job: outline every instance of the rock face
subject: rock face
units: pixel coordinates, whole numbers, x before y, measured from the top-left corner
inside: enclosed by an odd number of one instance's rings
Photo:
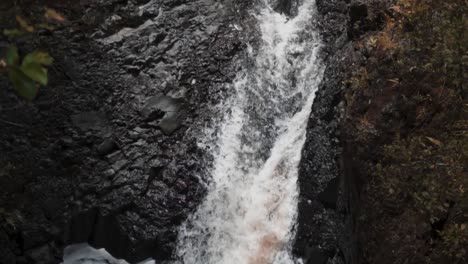
[[[43,89],[33,104],[19,104],[5,79],[0,79],[0,168],[0,263],[59,263],[64,245],[72,243],[88,242],[97,247],[104,247],[116,257],[135,262],[151,257],[159,261],[171,259],[178,226],[198,204],[204,195],[204,189],[197,175],[201,175],[203,151],[196,144],[203,128],[210,122],[212,105],[217,104],[226,83],[230,83],[238,70],[237,61],[242,56],[247,36],[252,37],[256,29],[248,13],[251,1],[180,0],[116,1],[56,1],[55,7],[69,18],[69,25],[50,34],[40,33],[37,40],[57,59],[50,73],[51,84]],[[15,16],[14,5],[2,2],[1,21]],[[27,39],[18,41],[21,50],[35,49]],[[0,42],[4,47],[9,42],[1,36]],[[31,3],[30,10],[42,8]]]
[[[297,0],[274,0],[270,1],[271,5],[276,11],[284,14],[289,16],[293,16],[297,15],[298,9],[302,2],[303,1]]]
[[[351,179],[344,178],[342,159],[341,135],[340,131],[343,112],[343,95],[345,73],[350,66],[349,56],[353,54],[350,43],[354,33],[350,34],[353,29],[349,26],[351,20],[360,20],[359,15],[355,15],[354,4],[336,0],[317,0],[317,6],[319,13],[318,19],[322,38],[324,42],[323,58],[326,65],[323,81],[317,93],[308,125],[306,142],[304,146],[299,172],[299,182],[300,190],[298,227],[294,253],[300,256],[304,256],[304,263],[360,263],[356,240],[353,233],[353,207],[356,200],[354,191],[356,183]]]
[[[170,135],[174,132],[181,126],[186,115],[184,109],[184,103],[183,99],[178,99],[163,95],[159,95],[150,98],[146,103],[142,110],[142,114],[146,121],[151,123],[158,119],[161,120],[156,124],[166,135]]]
[[[59,263],[64,245],[75,243],[88,242],[96,247],[105,247],[113,256],[135,262],[151,257],[161,262],[172,259],[177,228],[196,207],[206,192],[196,175],[201,175],[203,151],[197,145],[197,138],[212,118],[211,106],[219,102],[226,83],[231,82],[239,70],[237,63],[244,53],[245,43],[254,43],[257,38],[255,20],[248,13],[255,1],[233,0],[145,0],[122,1],[84,0],[80,1],[62,0],[52,6],[69,16],[70,24],[52,34],[40,33],[37,39],[57,60],[51,73],[51,83],[32,104],[19,103],[3,78],[0,82],[0,263]],[[353,183],[340,177],[339,119],[341,112],[343,69],[350,66],[343,59],[349,50],[348,40],[356,34],[348,24],[349,20],[365,23],[359,15],[363,11],[358,8],[351,13],[345,0],[317,0],[321,32],[324,42],[323,58],[328,66],[311,115],[300,170],[299,222],[294,252],[309,263],[359,263],[349,231],[352,227],[350,208]],[[290,16],[296,15],[301,1],[291,0],[275,0],[274,8]],[[0,24],[8,25],[6,18],[15,16],[14,5],[0,3]],[[17,43],[22,50],[34,49],[27,39]],[[0,35],[0,48],[9,42]]]

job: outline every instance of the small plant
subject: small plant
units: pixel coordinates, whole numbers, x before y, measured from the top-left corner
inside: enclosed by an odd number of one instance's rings
[[[2,61],[1,65],[3,65],[16,92],[22,97],[28,100],[33,100],[36,96],[41,85],[44,86],[48,84],[48,75],[46,66],[50,66],[53,62],[53,58],[48,54],[44,52],[36,51],[28,54],[21,60],[16,46],[9,46],[6,56],[6,61]]]
[[[18,49],[15,45],[11,45],[7,50],[5,59],[0,59],[0,72],[4,72],[8,75],[9,79],[18,95],[30,101],[36,97],[40,86],[46,86],[48,83],[48,73],[47,66],[49,66],[53,63],[53,59],[48,53],[40,51],[34,51],[27,54],[21,59]],[[3,30],[3,34],[10,38],[27,34],[34,33],[38,27],[39,28],[49,30],[54,30],[54,25],[47,23],[40,23],[33,25],[31,25],[22,17],[18,15],[15,17],[20,28],[8,29]],[[44,18],[48,21],[61,23],[65,21],[64,17],[56,11],[47,7],[44,14]]]

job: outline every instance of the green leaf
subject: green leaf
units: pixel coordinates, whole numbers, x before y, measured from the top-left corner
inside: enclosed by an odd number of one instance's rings
[[[6,58],[6,62],[9,67],[18,65],[19,61],[19,57],[18,50],[16,46],[10,46],[7,51]]]
[[[48,82],[47,69],[42,66],[38,63],[32,62],[31,63],[23,64],[20,68],[20,69],[26,76],[44,86],[47,85]]]
[[[53,63],[53,59],[48,53],[37,51],[25,55],[20,69],[26,76],[44,86],[47,85],[48,81],[47,69],[42,65],[50,65]]]
[[[31,63],[35,63],[44,65],[48,66],[52,64],[53,62],[53,58],[47,53],[46,52],[34,51],[34,52],[27,54],[24,58],[22,63],[23,65]]]
[[[10,68],[9,71],[9,78],[14,88],[20,96],[30,101],[34,99],[38,92],[38,85],[32,80],[26,76],[23,72],[16,68]]]

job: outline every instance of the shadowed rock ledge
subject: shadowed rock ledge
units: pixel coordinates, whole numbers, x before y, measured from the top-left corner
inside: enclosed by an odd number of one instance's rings
[[[51,34],[38,33],[34,46],[28,39],[21,39],[17,44],[21,50],[27,51],[39,47],[44,48],[55,57],[55,63],[50,72],[51,83],[41,91],[37,99],[31,104],[23,104],[14,96],[6,79],[0,78],[0,166],[0,263],[59,263],[63,246],[70,243],[87,242],[97,247],[104,247],[115,256],[135,263],[152,256],[158,261],[171,259],[179,225],[198,204],[204,195],[204,187],[199,181],[203,152],[195,142],[201,131],[211,121],[211,107],[220,101],[226,83],[230,83],[239,69],[237,62],[243,53],[248,32],[254,32],[256,26],[248,15],[249,1],[218,1],[210,0],[188,1],[159,0],[143,1],[63,1],[51,3],[52,7],[64,13],[71,22]],[[18,10],[9,1],[0,3],[1,25],[13,27],[13,19]],[[25,1],[23,12],[40,12],[41,5]],[[8,40],[0,36],[2,47],[8,45]]]
[[[347,1],[331,0],[333,1],[317,0],[318,15],[317,20],[324,46],[322,52],[322,57],[326,66],[323,79],[316,96],[308,123],[307,136],[299,169],[299,184],[300,191],[297,233],[294,248],[294,254],[304,257],[305,264],[345,263],[360,263],[358,250],[353,230],[353,207],[356,200],[353,192],[355,182],[349,179],[344,178],[342,156],[341,135],[341,121],[343,114],[343,102],[344,80],[347,70],[350,66],[348,62],[351,41],[349,37],[350,5]]]

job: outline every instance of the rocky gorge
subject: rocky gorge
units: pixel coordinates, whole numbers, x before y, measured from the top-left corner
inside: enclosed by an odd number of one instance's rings
[[[177,259],[175,250],[179,228],[203,201],[207,194],[206,179],[200,178],[204,169],[201,160],[210,163],[213,158],[198,143],[205,129],[222,118],[216,108],[243,67],[250,49],[255,49],[261,40],[255,12],[260,1],[238,0],[119,0],[43,1],[24,0],[0,2],[0,25],[1,29],[15,27],[13,19],[18,13],[31,18],[46,5],[65,14],[68,22],[52,32],[44,31],[14,41],[21,50],[45,49],[56,60],[49,72],[51,81],[31,104],[19,99],[10,88],[7,78],[0,78],[0,263],[61,263],[64,246],[86,242],[96,248],[104,248],[115,257],[134,263],[150,258],[160,263],[171,263]],[[368,101],[369,97],[380,102],[381,95],[365,91],[352,101],[348,98],[353,74],[363,65],[370,65],[376,55],[356,45],[365,38],[384,29],[386,17],[391,15],[393,4],[376,1],[317,0],[315,20],[323,43],[319,54],[325,68],[307,125],[307,135],[299,165],[298,186],[299,190],[297,223],[292,253],[308,264],[343,263],[382,263],[368,252],[378,247],[370,242],[388,237],[367,230],[365,225],[380,226],[380,221],[366,222],[372,215],[363,214],[374,197],[366,191],[373,176],[360,164],[373,159],[362,146],[388,144],[391,137],[385,134],[386,128],[380,128],[381,138],[359,138],[353,126],[355,120],[362,112],[351,110],[351,106]],[[275,0],[270,6],[291,19],[296,16],[303,2],[299,0]],[[12,40],[0,34],[0,58]],[[377,124],[401,120],[401,116],[386,118],[376,118],[371,121]],[[399,250],[398,239],[392,250]]]
[[[1,126],[6,130],[20,128],[14,133],[5,132],[2,142],[2,163],[12,176],[18,173],[21,178],[2,178],[2,202],[12,203],[2,206],[15,221],[14,227],[4,222],[6,232],[2,234],[2,263],[13,263],[22,257],[24,262],[55,263],[60,261],[61,249],[65,244],[87,241],[97,247],[105,247],[117,257],[133,262],[150,256],[160,259],[169,258],[175,237],[175,228],[197,204],[203,196],[204,190],[195,175],[200,150],[196,147],[194,137],[209,115],[206,109],[209,104],[217,101],[216,94],[233,77],[237,67],[235,63],[243,47],[242,38],[235,26],[239,27],[237,17],[244,16],[248,7],[246,3],[203,1],[188,4],[184,1],[128,1],[82,1],[78,4],[64,1],[56,6],[69,14],[70,25],[50,36],[39,36],[39,41],[46,44],[47,50],[55,50],[56,68],[51,71],[51,79],[56,79],[33,104],[18,104],[15,98],[6,95],[9,89],[2,89],[2,116],[13,118],[12,112],[17,113],[17,120],[23,120],[21,127]],[[20,149],[30,149],[27,161]],[[15,159],[22,164],[21,169],[15,165]],[[13,173],[17,168],[25,171]]]

